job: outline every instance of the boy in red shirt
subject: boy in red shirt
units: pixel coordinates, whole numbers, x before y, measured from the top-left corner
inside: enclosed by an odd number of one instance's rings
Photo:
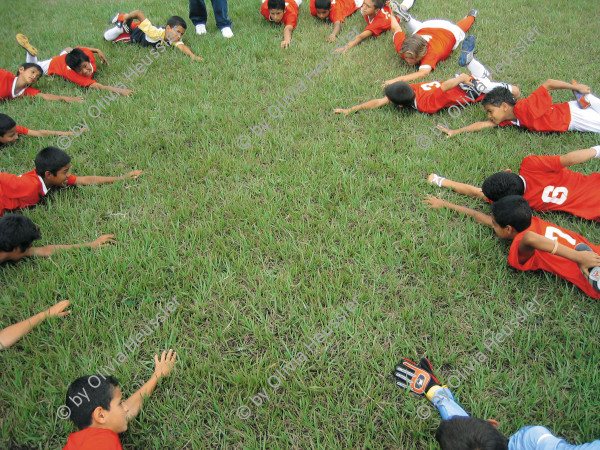
[[[36,130],[31,130],[17,125],[15,121],[8,115],[0,113],[0,146],[3,145],[11,144],[17,141],[20,135],[27,135],[35,137],[55,136],[62,135],[73,135],[76,133],[68,131]]]
[[[552,273],[576,285],[588,295],[596,299],[600,299],[600,288],[598,284],[600,277],[600,246],[592,244],[579,234],[532,216],[531,208],[523,197],[516,195],[509,195],[492,204],[492,216],[487,215],[472,209],[453,204],[431,196],[425,202],[430,204],[433,208],[448,208],[474,217],[475,221],[492,227],[499,238],[512,240],[508,258],[509,265],[520,271],[542,270]]]
[[[159,380],[171,372],[176,361],[177,353],[171,349],[167,352],[163,351],[159,361],[158,355],[154,355],[155,367],[154,374],[144,385],[124,402],[118,380],[112,376],[105,377],[103,374],[83,376],[74,381],[68,388],[66,396],[66,406],[70,412],[70,418],[80,431],[71,434],[62,450],[123,450],[118,435],[125,432],[128,426],[128,422],[138,415],[144,400],[151,395],[157,386]]]
[[[19,176],[6,173],[0,173],[0,215],[6,210],[11,210],[23,208],[37,204],[51,189],[75,185],[87,185],[112,183],[119,180],[139,177],[143,173],[139,171],[133,171],[121,177],[86,176],[78,177],[70,174],[70,164],[71,158],[61,149],[54,147],[47,147],[38,153],[35,159],[36,169]]]
[[[364,0],[310,0],[310,11],[312,15],[324,21],[329,19],[334,25],[332,33],[328,37],[328,42],[334,42],[341,30],[341,24],[345,22],[345,18],[351,15],[362,6]]]
[[[287,49],[289,47],[292,37],[293,32],[297,25],[299,10],[302,0],[262,0],[261,13],[265,18],[271,22],[280,23],[284,23],[283,39],[280,44],[282,49],[283,48]]]
[[[72,97],[41,93],[41,91],[33,88],[32,87],[39,79],[43,74],[42,68],[38,64],[30,63],[26,63],[19,68],[16,76],[4,69],[0,69],[0,100],[7,99],[14,99],[25,96],[34,97],[39,95],[43,100],[59,100],[67,102],[79,102],[83,101],[83,97]]]
[[[567,167],[583,163],[595,158],[600,158],[600,145],[590,148],[573,151],[565,155],[547,156],[530,155],[522,160],[518,175],[513,173],[509,170],[497,173],[487,178],[483,183],[482,188],[449,180],[436,174],[430,174],[428,180],[432,184],[449,188],[459,193],[493,202],[508,195],[522,195],[534,211],[564,211],[585,219],[600,222],[600,203],[597,197],[597,191],[600,184],[600,173],[594,173],[587,175],[571,171]]]
[[[450,130],[440,127],[449,137],[464,132],[478,131],[487,128],[510,126],[519,126],[528,130],[547,133],[553,132],[579,131],[600,133],[600,99],[591,94],[591,87],[574,82],[568,83],[558,80],[548,79],[535,91],[528,97],[517,101],[509,91],[503,88],[496,88],[486,95],[482,101],[482,105],[488,115],[489,121],[478,122],[456,130]],[[571,89],[578,100],[553,104],[549,90]]]
[[[400,15],[407,29],[409,37],[403,31],[394,16],[391,21],[391,27],[393,34],[393,40],[396,51],[411,67],[420,62],[419,70],[411,74],[401,76],[385,82],[384,86],[400,81],[408,82],[425,77],[434,70],[438,62],[443,61],[449,57],[452,52],[466,37],[465,33],[470,29],[477,15],[477,10],[471,10],[467,17],[455,24],[446,20],[430,20],[423,22],[416,20],[408,12]],[[395,12],[399,9],[392,3]]]
[[[75,83],[83,87],[88,87],[112,91],[118,94],[129,96],[135,92],[127,89],[121,89],[110,86],[106,86],[99,83],[92,79],[93,76],[97,69],[96,62],[94,54],[98,54],[98,58],[103,62],[108,65],[108,61],[101,50],[94,48],[76,47],[78,48],[66,48],[57,56],[48,60],[42,61],[38,61],[37,56],[38,50],[30,44],[28,38],[22,34],[17,34],[16,37],[18,44],[26,50],[26,62],[37,64],[42,70],[44,74],[51,75],[57,75]]]

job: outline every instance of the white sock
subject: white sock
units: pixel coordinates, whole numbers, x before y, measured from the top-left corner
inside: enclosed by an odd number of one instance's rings
[[[37,56],[34,56],[30,54],[30,53],[26,51],[26,63],[38,63]]]
[[[109,41],[113,41],[115,39],[124,32],[122,28],[123,27],[113,26],[115,27],[109,29],[105,31],[104,36],[105,40]]]
[[[415,0],[404,0],[401,4],[401,5],[399,6],[404,7],[408,10],[413,6]]]
[[[595,111],[600,114],[600,99],[592,94],[587,94],[583,97],[590,103],[590,107]]]
[[[489,72],[485,66],[475,58],[473,58],[469,64],[467,66],[468,69],[475,78],[489,78]]]

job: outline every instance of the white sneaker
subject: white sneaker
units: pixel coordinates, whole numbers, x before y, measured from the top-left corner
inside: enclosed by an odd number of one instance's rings
[[[225,27],[221,29],[221,30],[223,37],[228,38],[229,38],[233,37],[233,33],[230,27]]]
[[[199,24],[195,26],[196,33],[199,35],[205,34],[207,33],[206,26],[205,24]]]

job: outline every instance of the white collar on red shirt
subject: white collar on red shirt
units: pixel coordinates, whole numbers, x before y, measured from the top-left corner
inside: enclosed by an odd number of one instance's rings
[[[18,94],[15,93],[16,85],[18,78],[19,77],[15,77],[13,83],[11,95],[12,95],[12,98],[16,98],[22,95],[24,92],[26,88],[26,87],[21,90]]]
[[[43,194],[46,195],[48,191],[48,190],[42,178],[38,174],[39,181],[40,179]]]
[[[527,184],[525,179],[520,174],[519,176],[522,180],[524,184],[524,192],[525,192],[527,188]]]

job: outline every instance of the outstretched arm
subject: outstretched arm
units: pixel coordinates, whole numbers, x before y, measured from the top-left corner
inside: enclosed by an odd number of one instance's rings
[[[281,45],[281,48],[288,48],[291,42],[292,36],[294,30],[294,26],[290,25],[286,25],[283,32],[283,40],[280,45]]]
[[[595,146],[595,147],[573,151],[560,157],[560,161],[563,167],[567,167],[583,163],[595,158],[600,158],[600,146]]]
[[[352,107],[348,109],[343,109],[339,108],[334,110],[334,113],[342,113],[346,115],[351,112],[360,110],[365,109],[372,109],[379,108],[391,102],[387,97],[383,97],[385,98],[374,99],[364,103]]]
[[[64,300],[54,305],[47,310],[39,313],[21,322],[12,325],[0,331],[0,350],[10,347],[39,324],[49,317],[63,317],[66,315],[70,314],[70,311],[63,311],[69,306],[70,302],[69,300]]]
[[[341,30],[341,21],[338,21],[334,23],[334,24],[332,32],[328,38],[328,42],[334,42],[336,39]]]
[[[139,413],[144,400],[152,394],[156,387],[159,379],[164,376],[169,374],[173,367],[176,361],[177,353],[170,349],[169,352],[163,351],[160,360],[158,359],[158,355],[154,355],[155,365],[155,371],[151,378],[137,391],[130,397],[125,402],[128,408],[127,419],[130,420],[137,416]]]
[[[369,30],[364,30],[364,31],[359,34],[359,35],[355,37],[355,39],[349,42],[343,47],[341,47],[335,50],[336,52],[340,53],[345,54],[347,50],[359,44],[364,40],[373,35],[373,32]]]
[[[76,134],[75,133],[70,131],[64,131],[42,130],[32,130],[30,129],[27,135],[29,136],[36,137],[56,136],[63,135],[67,135],[71,136]],[[82,128],[80,132],[88,131],[88,129],[86,128]]]
[[[474,218],[476,222],[486,225],[493,228],[492,217],[478,211],[465,207],[454,204],[432,196],[428,196],[427,200],[422,201],[428,204],[433,208],[438,209],[442,208],[446,208],[465,214]]]
[[[448,179],[433,173],[428,176],[428,182],[431,184],[435,184],[441,187],[445,187],[451,189],[455,192],[477,198],[481,199],[485,199],[485,195],[482,193],[482,189],[472,185],[465,184]]]
[[[142,171],[136,170],[119,177],[92,176],[82,176],[76,178],[75,185],[89,185],[106,184],[111,183],[125,179],[135,179],[142,175]]]
[[[61,96],[52,94],[44,93],[40,93],[39,96],[43,99],[47,101],[64,101],[68,103],[77,102],[83,102],[83,97],[77,97]]]
[[[102,235],[92,242],[82,244],[60,245],[50,245],[42,247],[31,247],[24,252],[24,256],[31,256],[48,257],[60,250],[66,250],[83,247],[100,248],[115,242],[114,235],[109,234],[105,235]]]
[[[178,45],[176,45],[176,48],[184,53],[189,56],[192,60],[203,61],[205,60],[201,57],[196,55],[184,44],[182,43]]]
[[[462,73],[456,77],[445,81],[441,84],[440,88],[444,93],[456,87],[461,83],[464,83],[470,86],[474,86],[470,75]]]
[[[560,90],[565,89],[574,90],[579,92],[585,94],[591,93],[591,89],[589,86],[582,84],[574,84],[568,83],[558,80],[551,79],[547,79],[542,85],[548,90]]]
[[[93,88],[105,90],[109,90],[115,93],[129,97],[130,95],[135,94],[135,92],[131,90],[127,89],[122,89],[110,86],[103,85],[97,82],[94,82],[93,84],[88,87]]]
[[[467,126],[456,129],[451,130],[439,125],[438,124],[438,128],[443,132],[447,134],[447,138],[449,138],[463,132],[471,132],[483,130],[483,129],[497,127],[495,123],[490,120],[488,121],[477,122]]]

